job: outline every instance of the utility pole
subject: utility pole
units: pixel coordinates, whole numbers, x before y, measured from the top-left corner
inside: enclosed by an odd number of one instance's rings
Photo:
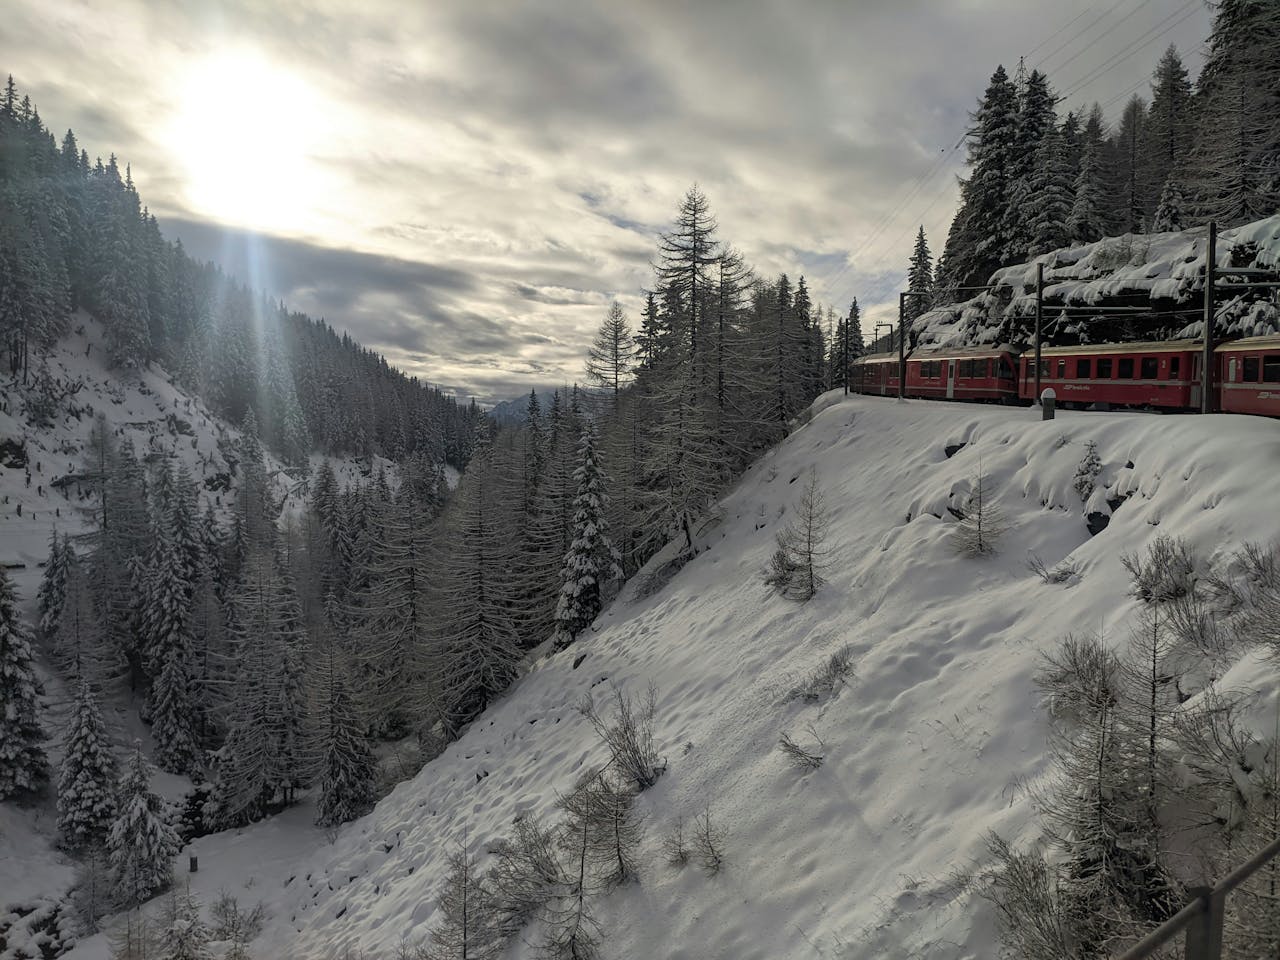
[[[1038,261],[1036,275],[1035,335],[1035,382],[1034,403],[1039,405],[1041,394],[1041,375],[1042,365],[1041,361],[1042,339],[1043,301],[1044,286],[1043,263]]]
[[[898,399],[905,399],[905,330],[904,326],[905,318],[905,303],[908,292],[901,292],[899,301],[898,330]]]
[[[1203,343],[1201,378],[1201,412],[1207,414],[1212,412],[1211,390],[1212,386],[1213,336],[1215,288],[1217,225],[1215,221],[1211,221],[1208,226],[1204,298]]]
[[[852,318],[850,317],[844,321],[841,348],[841,359],[842,371],[841,378],[843,385],[843,392],[846,397],[849,392],[849,386],[848,382],[849,372],[849,358],[848,353],[849,347],[850,331],[849,326]]]

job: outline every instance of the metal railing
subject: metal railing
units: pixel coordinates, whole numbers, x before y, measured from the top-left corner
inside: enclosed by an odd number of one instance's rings
[[[1228,894],[1280,853],[1280,836],[1212,887],[1192,888],[1193,899],[1176,914],[1150,934],[1120,955],[1114,960],[1143,960],[1186,929],[1185,960],[1221,960],[1223,953],[1223,936],[1226,898]]]

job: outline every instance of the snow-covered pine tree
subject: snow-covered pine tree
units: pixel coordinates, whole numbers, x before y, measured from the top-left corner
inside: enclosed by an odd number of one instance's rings
[[[78,850],[105,843],[117,814],[116,797],[117,768],[111,746],[97,702],[87,681],[80,679],[74,709],[65,734],[65,753],[59,772],[57,787],[58,830],[60,842],[69,849]]]
[[[1187,72],[1175,46],[1170,45],[1160,59],[1152,80],[1152,96],[1145,133],[1148,142],[1144,151],[1147,165],[1143,175],[1150,188],[1166,185],[1170,177],[1179,174],[1186,165],[1191,148],[1193,135],[1192,86]],[[1149,192],[1149,196],[1153,201],[1156,195]]]
[[[201,915],[200,902],[187,890],[180,893],[175,889],[171,892],[162,914],[158,937],[160,953],[164,960],[212,960],[213,955],[209,948],[210,932]]]
[[[156,487],[155,519],[140,614],[140,646],[144,667],[151,679],[149,702],[158,765],[169,772],[183,774],[195,771],[200,762],[196,731],[197,717],[191,694],[193,643],[190,624],[193,584],[186,579],[188,562],[178,538],[180,528],[175,516],[186,507],[178,503],[170,470],[163,469]],[[195,533],[184,520],[182,525],[188,535]]]
[[[1031,224],[1025,217],[1025,210],[1035,202],[1038,160],[1044,138],[1056,126],[1055,99],[1046,76],[1036,69],[1028,77],[1017,101],[1017,115],[1012,144],[1009,152],[1008,191],[1002,224],[1003,244],[1001,255],[1003,264],[1016,263],[1025,260],[1033,239]]]
[[[975,125],[968,144],[968,163],[973,172],[962,187],[961,205],[948,236],[942,259],[945,267],[940,285],[945,290],[985,283],[995,269],[1001,265],[1008,242],[1005,226],[1013,178],[1016,174],[1015,153],[1018,136],[1018,95],[1004,68],[1000,65],[994,73],[973,118]]]
[[[349,679],[350,670],[338,645],[329,641],[321,651],[311,675],[315,743],[311,751],[316,759],[316,779],[320,789],[316,822],[323,827],[333,827],[363,815],[371,808],[376,798],[377,762],[365,733],[369,723],[361,716]]]
[[[112,825],[107,838],[108,858],[117,887],[125,903],[132,907],[140,905],[172,881],[172,863],[180,848],[180,840],[164,815],[163,800],[150,789],[150,769],[143,755],[140,741],[135,741],[133,752],[119,787],[118,802],[119,816]]]
[[[1038,151],[1031,181],[1032,187],[1022,213],[1028,226],[1029,244],[1027,253],[1036,256],[1068,245],[1071,238],[1068,224],[1074,201],[1074,192],[1070,167],[1061,133],[1051,124],[1044,134]]]
[[[1125,105],[1118,128],[1107,152],[1109,159],[1109,233],[1141,233],[1151,187],[1146,180],[1146,171],[1148,167],[1147,108],[1146,102],[1136,93]]]
[[[71,677],[85,679],[97,689],[104,689],[121,683],[127,674],[128,666],[120,650],[108,640],[96,606],[89,564],[76,559],[74,550],[68,537],[64,542],[64,555],[68,558],[66,592],[56,634],[48,639],[51,660]]]
[[[603,607],[604,593],[607,583],[622,578],[621,557],[610,538],[606,519],[608,506],[607,479],[599,462],[594,425],[589,420],[584,426],[579,447],[579,464],[574,474],[577,490],[574,502],[573,539],[564,560],[558,604],[555,619],[558,647],[566,646],[593,622]]]
[[[1086,138],[1083,148],[1080,166],[1074,185],[1074,195],[1071,210],[1067,222],[1067,228],[1073,240],[1080,242],[1091,242],[1101,239],[1105,234],[1104,210],[1105,200],[1098,143]]]
[[[1152,232],[1165,232],[1180,231],[1184,229],[1184,207],[1185,203],[1181,187],[1175,175],[1170,175],[1165,181],[1152,223]]]
[[[904,308],[905,318],[908,324],[913,324],[915,320],[930,308],[934,281],[933,266],[930,251],[922,224],[918,231],[908,270],[908,290],[916,295],[908,297]]]
[[[59,633],[59,621],[66,602],[68,567],[75,557],[68,557],[66,550],[68,545],[65,538],[60,538],[56,529],[51,530],[49,552],[37,593],[38,631],[41,642],[48,643]]]
[[[39,723],[39,697],[42,691],[34,671],[30,632],[19,611],[17,597],[7,571],[0,567],[0,800],[39,790],[48,782],[48,762],[43,744],[46,737]]]

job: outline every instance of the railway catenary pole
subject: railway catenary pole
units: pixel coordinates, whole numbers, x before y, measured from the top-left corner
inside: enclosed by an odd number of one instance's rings
[[[899,299],[898,330],[898,399],[905,399],[905,328],[904,324],[905,316],[905,303],[908,292],[900,292]]]
[[[1043,263],[1039,261],[1036,266],[1035,340],[1035,381],[1034,402],[1038,405],[1041,401],[1041,375],[1042,369],[1041,358],[1044,280]]]
[[[1215,221],[1211,221],[1208,226],[1204,296],[1203,343],[1201,370],[1201,412],[1207,414],[1212,412],[1211,388],[1212,384],[1213,335],[1215,287],[1217,225]]]

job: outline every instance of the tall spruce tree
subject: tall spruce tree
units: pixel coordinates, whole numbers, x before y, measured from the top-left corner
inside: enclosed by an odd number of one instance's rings
[[[58,830],[60,842],[69,849],[78,850],[105,843],[117,815],[116,794],[116,763],[98,704],[87,681],[80,679],[74,709],[65,734],[65,752],[59,772],[57,787]]]
[[[589,420],[584,426],[579,447],[579,464],[574,475],[577,491],[574,503],[573,540],[564,559],[558,605],[555,619],[558,645],[564,647],[592,623],[603,607],[604,591],[609,581],[622,578],[621,555],[610,540],[606,517],[609,499],[606,489],[607,479],[597,457],[595,427]]]
[[[933,266],[930,251],[922,224],[918,231],[908,271],[908,290],[916,295],[907,298],[904,312],[906,323],[911,324],[930,308],[934,282]]]
[[[0,567],[0,800],[39,790],[48,782],[48,764],[44,747],[45,736],[39,721],[39,697],[42,691],[34,671],[30,632],[19,611],[17,597],[7,571]]]
[[[181,846],[178,836],[166,818],[162,800],[150,787],[150,769],[143,755],[140,741],[135,741],[134,749],[120,784],[118,794],[118,816],[112,825],[107,838],[108,859],[121,899],[132,908],[138,906],[172,882],[172,863]]]

